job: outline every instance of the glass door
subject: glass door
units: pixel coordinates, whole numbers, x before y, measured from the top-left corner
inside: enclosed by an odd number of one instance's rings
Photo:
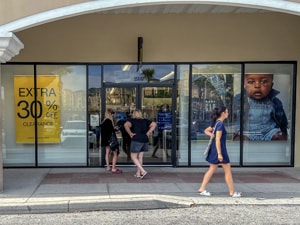
[[[172,87],[159,87],[142,87],[142,92],[141,107],[144,113],[144,117],[156,122],[157,126],[155,130],[149,140],[150,146],[150,151],[145,154],[145,162],[156,163],[160,164],[163,163],[171,163],[172,136]]]
[[[123,85],[117,85],[105,88],[106,98],[105,96],[106,109],[111,108],[114,112],[115,125],[120,129],[117,132],[117,136],[120,143],[120,152],[118,162],[121,163],[131,163],[130,154],[130,139],[124,129],[123,125],[131,116],[133,110],[137,108],[142,109],[145,118],[158,122],[158,126],[149,139],[150,149],[144,156],[144,164],[171,163],[171,132],[172,122],[171,118],[172,88],[168,87],[158,87],[156,86],[150,87],[145,84],[136,84],[132,85],[126,84]]]
[[[130,156],[130,145],[131,139],[127,133],[124,128],[124,124],[131,116],[131,112],[136,109],[137,103],[137,93],[138,87],[134,86],[129,86],[125,87],[106,87],[106,104],[105,109],[111,109],[115,112],[114,117],[114,125],[119,129],[116,133],[118,139],[120,144],[120,152],[118,162],[122,162],[122,163],[131,161]]]

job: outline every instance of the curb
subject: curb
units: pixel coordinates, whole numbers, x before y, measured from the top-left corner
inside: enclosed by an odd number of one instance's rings
[[[132,210],[151,210],[158,209],[181,208],[197,207],[211,205],[300,205],[300,197],[272,198],[253,197],[231,198],[226,196],[214,197],[216,196],[208,197],[185,197],[165,195],[142,195],[138,196],[126,195],[121,198],[108,198],[102,199],[98,197],[98,199],[81,198],[76,198],[72,200],[62,198],[40,199],[31,199],[30,202],[11,204],[2,204],[0,207],[0,215],[15,214],[27,214],[50,213],[69,213],[76,212],[99,211]]]

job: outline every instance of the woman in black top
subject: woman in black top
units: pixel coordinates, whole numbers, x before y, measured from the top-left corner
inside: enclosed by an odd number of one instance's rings
[[[116,168],[116,164],[118,159],[118,153],[119,149],[113,149],[113,151],[110,147],[110,140],[113,133],[115,134],[115,129],[113,123],[113,119],[111,110],[106,110],[105,114],[104,119],[101,125],[101,146],[104,147],[105,147],[106,153],[105,157],[106,165],[106,171],[110,171],[113,173],[122,173],[122,170]],[[110,167],[109,158],[111,151],[113,152],[112,165]]]
[[[125,129],[131,138],[130,153],[131,151],[131,158],[134,163],[137,167],[137,171],[136,172],[135,177],[143,179],[147,174],[147,172],[143,167],[143,158],[144,152],[148,151],[149,140],[149,136],[151,135],[154,130],[156,126],[156,123],[142,117],[142,111],[138,109],[137,109],[133,111],[133,118],[128,121],[124,124]]]

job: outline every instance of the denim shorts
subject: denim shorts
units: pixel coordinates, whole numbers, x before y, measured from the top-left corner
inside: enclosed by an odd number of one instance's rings
[[[130,147],[130,152],[132,153],[147,152],[149,148],[149,143],[144,143],[132,141]]]

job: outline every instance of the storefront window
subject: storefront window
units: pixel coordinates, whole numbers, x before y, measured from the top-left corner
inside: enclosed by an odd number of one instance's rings
[[[271,63],[244,63],[217,63],[177,64],[174,71],[175,64],[149,64],[137,69],[137,65],[89,64],[76,65],[54,64],[1,64],[1,97],[3,162],[5,167],[60,166],[101,166],[103,159],[101,155],[99,125],[103,111],[107,107],[112,108],[117,112],[130,114],[131,110],[137,107],[143,109],[146,117],[157,121],[163,133],[158,146],[158,159],[150,152],[146,162],[166,163],[181,166],[198,166],[207,165],[203,152],[208,142],[208,138],[204,133],[204,129],[211,124],[211,111],[219,105],[225,105],[229,111],[229,116],[225,123],[227,134],[227,147],[232,165],[240,166],[288,166],[293,165],[295,110],[295,62]],[[163,129],[161,124],[168,124]],[[159,113],[160,108],[165,114]]]
[[[228,119],[224,122],[227,130],[227,141],[228,151],[230,155],[231,164],[239,164],[239,160],[240,152],[239,143],[232,142],[234,126],[239,123],[233,109],[233,99],[234,95],[239,94],[240,90],[241,65],[237,64],[207,64],[203,64],[201,65],[192,65],[192,90],[190,98],[191,100],[190,122],[191,154],[191,161],[192,165],[197,165],[206,164],[205,156],[202,154],[205,148],[209,139],[209,137],[204,134],[204,130],[211,125],[211,113],[214,108],[223,105],[227,107],[230,113]]]
[[[177,83],[178,93],[176,101],[177,108],[176,109],[176,118],[177,142],[178,142],[176,150],[177,155],[178,159],[178,164],[181,166],[188,165],[189,159],[189,134],[188,130],[189,124],[188,126],[189,103],[189,65],[178,65],[177,70],[178,75],[177,76]]]
[[[243,149],[243,161],[244,165],[289,165],[291,161],[291,126],[293,123],[293,101],[292,97],[293,89],[293,65],[289,64],[245,64],[244,87],[244,95],[240,101],[243,107],[244,111],[242,119],[243,123],[243,130],[237,130],[235,139],[244,140]]]
[[[35,139],[35,127],[31,125],[33,124],[28,122],[27,118],[32,118],[33,114],[31,112],[30,107],[33,107],[32,101],[34,81],[33,79],[34,69],[33,65],[1,65],[1,107],[3,119],[1,122],[2,124],[2,140],[3,164],[5,167],[28,166],[35,166],[35,147],[34,143]],[[26,127],[26,132],[24,132],[23,127]],[[26,99],[29,97],[30,101]]]
[[[174,77],[174,65],[170,64],[154,65],[148,64],[150,65],[143,65],[141,68],[136,65],[128,64],[122,65],[104,65],[104,77],[103,81],[106,83],[161,83],[173,83]]]
[[[101,159],[100,136],[101,111],[101,65],[89,65],[88,68],[88,119],[89,131],[88,135],[89,157],[88,161],[90,166],[100,166]]]
[[[46,124],[42,127],[38,126],[38,165],[43,166],[59,165],[70,166],[86,165],[87,159],[86,149],[87,147],[87,121],[86,116],[87,112],[86,103],[86,66],[74,65],[37,65],[37,90],[43,90],[41,96],[37,96],[43,109],[42,117],[38,117],[38,124]]]

